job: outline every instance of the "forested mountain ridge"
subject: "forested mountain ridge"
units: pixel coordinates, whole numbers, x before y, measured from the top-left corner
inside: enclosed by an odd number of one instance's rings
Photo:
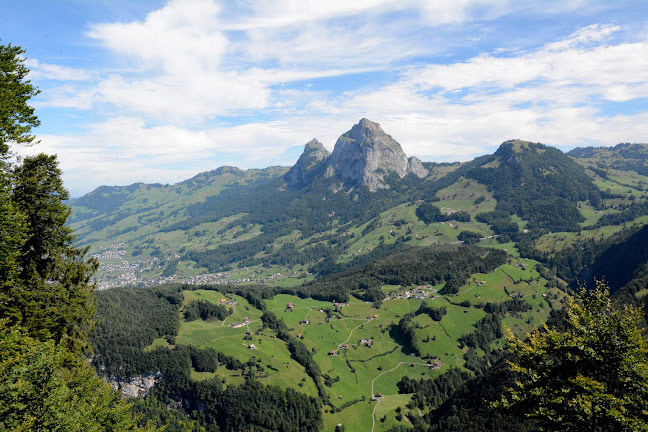
[[[123,187],[101,187],[87,195],[70,201],[73,212],[70,225],[77,232],[79,245],[89,244],[102,265],[97,278],[102,287],[130,284],[151,284],[186,280],[194,282],[252,280],[267,283],[300,283],[334,263],[353,258],[396,242],[422,246],[495,236],[501,244],[510,241],[538,244],[541,250],[555,248],[557,232],[578,232],[593,225],[608,226],[613,218],[623,217],[625,223],[644,213],[642,176],[634,171],[621,171],[620,166],[635,167],[643,145],[620,145],[615,168],[598,168],[591,159],[573,158],[550,146],[518,140],[505,141],[496,152],[465,163],[419,164],[415,158],[406,158],[398,143],[373,122],[363,119],[337,141],[346,154],[355,149],[354,158],[331,155],[316,138],[307,144],[301,157],[292,168],[275,167],[245,171],[226,166],[174,185],[134,185]],[[358,178],[344,177],[351,167],[342,166],[341,159],[353,160],[359,176],[367,166],[373,167],[373,179],[383,186],[372,189]],[[453,227],[432,225],[446,219]],[[575,150],[574,155],[590,154],[593,150]],[[601,235],[599,228],[583,235]],[[432,213],[444,215],[437,222]]]

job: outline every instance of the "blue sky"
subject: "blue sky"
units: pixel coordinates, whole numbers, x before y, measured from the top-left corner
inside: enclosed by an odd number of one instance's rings
[[[75,197],[104,184],[122,185],[140,181],[173,183],[224,164],[248,168],[294,164],[306,142],[315,136],[332,150],[337,138],[364,116],[378,123],[402,145],[406,153],[431,161],[465,160],[494,151],[501,142],[515,137],[568,149],[578,146],[614,145],[621,142],[648,142],[648,4],[644,1],[499,1],[285,0],[233,1],[201,0],[144,1],[116,0],[5,0],[0,3],[0,40],[25,47],[31,80],[43,91],[33,102],[43,125],[36,131],[41,143],[21,153],[58,153],[67,187]]]

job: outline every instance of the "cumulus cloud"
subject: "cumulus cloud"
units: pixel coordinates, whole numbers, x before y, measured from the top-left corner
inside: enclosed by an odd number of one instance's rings
[[[42,135],[43,148],[59,153],[67,182],[85,187],[139,181],[173,182],[229,161],[243,168],[293,163],[301,145],[316,136],[331,150],[337,137],[363,116],[379,122],[408,152],[429,160],[465,160],[491,150],[506,139],[521,138],[569,148],[578,145],[609,145],[623,141],[648,141],[648,124],[645,113],[607,113],[607,104],[626,104],[648,97],[648,33],[637,32],[632,40],[618,36],[627,30],[619,24],[595,23],[563,32],[563,36],[514,47],[501,40],[499,47],[479,40],[496,37],[499,16],[577,13],[583,1],[528,3],[510,1],[460,0],[454,2],[402,0],[317,1],[265,0],[254,2],[219,2],[208,0],[174,0],[134,21],[91,24],[86,34],[113,62],[110,70],[91,71],[30,61],[33,79],[56,81],[37,102],[42,107],[91,111],[96,121],[81,127],[83,134]],[[588,11],[613,5],[588,2]],[[454,47],[464,54],[455,57]]]
[[[448,91],[470,88],[472,95],[478,90],[486,91],[490,88],[499,91],[515,88],[523,84],[534,86],[548,85],[573,86],[589,86],[591,91],[607,97],[609,88],[631,86],[635,89],[642,89],[633,97],[643,97],[648,86],[648,80],[643,72],[648,69],[648,41],[611,45],[590,43],[603,41],[615,31],[619,30],[618,26],[597,24],[583,28],[566,39],[546,45],[537,50],[508,57],[487,53],[460,63],[444,65],[432,65],[410,70],[406,75],[406,80],[422,89],[430,89],[439,88],[444,91]],[[611,100],[619,100],[624,94],[630,98],[630,94],[617,91],[610,93]]]
[[[38,80],[47,79],[59,81],[83,81],[90,80],[94,74],[87,70],[67,67],[58,65],[39,62],[37,59],[31,59],[27,58],[24,64],[30,69],[29,78],[31,79]]]
[[[643,71],[648,69],[648,41],[614,43],[611,38],[620,26],[595,24],[578,30],[564,39],[545,44],[539,48],[507,55],[485,53],[462,62],[409,68],[397,82],[370,92],[351,92],[329,101],[318,101],[318,109],[331,110],[339,114],[369,111],[400,136],[408,152],[429,157],[455,157],[460,159],[482,153],[508,138],[522,138],[570,148],[579,145],[609,145],[619,142],[645,140],[648,135],[644,114],[620,114],[612,116],[605,113],[606,102],[625,102],[648,96],[648,79]]]
[[[294,127],[299,119],[255,123],[195,130],[170,125],[148,126],[144,120],[130,117],[117,117],[87,125],[83,133],[75,134],[39,135],[41,142],[38,146],[19,148],[18,153],[23,156],[39,153],[58,153],[65,180],[73,193],[86,192],[103,184],[127,184],[141,181],[148,182],[175,183],[200,172],[214,169],[219,166],[229,164],[244,168],[263,167],[278,163],[282,154],[298,144],[302,145],[312,138],[312,129],[321,128],[322,120],[316,121],[321,124],[316,128],[312,123]]]

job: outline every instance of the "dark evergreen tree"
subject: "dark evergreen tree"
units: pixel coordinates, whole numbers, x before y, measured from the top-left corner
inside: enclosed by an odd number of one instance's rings
[[[0,430],[130,431],[139,429],[127,403],[98,377],[81,354],[88,349],[87,338],[93,326],[94,309],[91,294],[94,286],[89,280],[98,265],[95,260],[84,260],[86,250],[74,248],[72,232],[64,226],[70,211],[62,202],[69,197],[62,184],[55,156],[40,155],[26,159],[21,163],[10,163],[11,145],[33,143],[35,138],[30,132],[39,122],[28,102],[38,91],[25,78],[29,71],[24,65],[23,50],[19,47],[0,45],[0,277]]]

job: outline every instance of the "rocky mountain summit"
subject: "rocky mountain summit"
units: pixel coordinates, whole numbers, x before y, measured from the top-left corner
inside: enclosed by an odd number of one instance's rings
[[[289,187],[294,188],[300,188],[305,186],[309,183],[310,179],[317,174],[318,168],[322,168],[320,163],[330,157],[331,153],[324,148],[323,144],[314,138],[305,145],[304,151],[296,163],[284,177],[285,180]]]
[[[330,155],[318,140],[313,140],[306,144],[304,152],[296,164],[286,175],[284,179],[291,188],[299,188],[306,185],[319,174],[323,174],[327,178],[337,177],[345,186],[354,187],[366,187],[371,191],[390,188],[385,178],[391,174],[396,174],[401,179],[411,172],[421,179],[429,174],[417,157],[408,158],[397,141],[383,131],[379,124],[364,118],[337,140],[333,151]]]

